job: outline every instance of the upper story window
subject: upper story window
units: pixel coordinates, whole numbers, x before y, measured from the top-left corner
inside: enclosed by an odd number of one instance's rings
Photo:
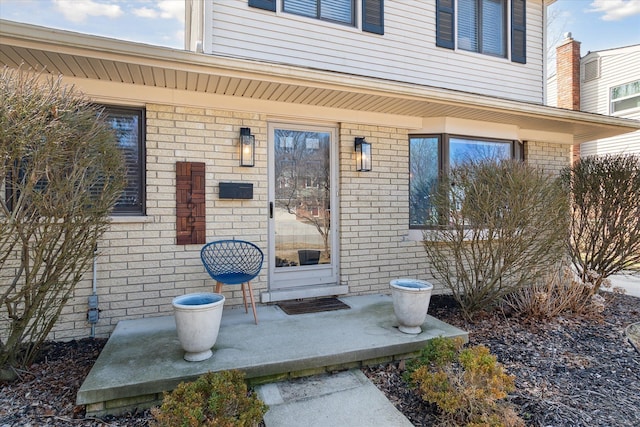
[[[354,4],[355,0],[283,0],[283,10],[286,12],[324,20],[342,23],[350,25],[355,25],[354,12]]]
[[[432,203],[432,195],[442,175],[448,174],[450,169],[465,162],[496,159],[522,158],[522,151],[520,145],[515,141],[456,136],[444,134],[436,135],[422,135],[410,136],[409,140],[410,156],[410,173],[409,214],[410,228],[425,228],[438,225],[438,213]]]
[[[504,57],[506,56],[506,0],[458,0],[458,17],[457,21],[458,31],[458,48],[470,51]]]
[[[276,12],[278,4],[281,4],[282,10],[285,12],[327,21],[342,23],[347,25],[356,26],[357,8],[359,4],[362,19],[361,24],[361,31],[383,35],[384,33],[384,0],[361,0],[357,3],[356,0],[248,0],[248,6],[269,11]]]
[[[640,80],[639,80],[618,86],[612,88],[610,97],[611,101],[611,114],[629,110],[640,108]]]
[[[436,45],[444,48],[466,50],[499,57],[508,57],[510,41],[511,60],[515,62],[526,63],[526,0],[436,0]]]
[[[111,125],[115,131],[118,145],[123,153],[127,170],[126,175],[126,185],[122,195],[116,204],[113,211],[113,215],[145,215],[145,136],[144,132],[145,124],[144,108],[132,108],[105,106],[105,112]]]

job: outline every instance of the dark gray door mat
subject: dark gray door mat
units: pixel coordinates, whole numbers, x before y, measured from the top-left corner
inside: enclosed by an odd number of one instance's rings
[[[322,298],[303,300],[283,301],[276,304],[287,314],[292,315],[314,313],[326,311],[332,311],[346,309],[350,309],[350,307],[335,297],[325,297],[327,298]]]

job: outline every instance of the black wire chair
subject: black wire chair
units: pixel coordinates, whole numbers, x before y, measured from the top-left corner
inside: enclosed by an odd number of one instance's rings
[[[208,243],[201,250],[201,260],[210,277],[216,281],[216,293],[221,293],[223,284],[230,285],[241,285],[245,310],[248,314],[247,298],[245,284],[247,284],[255,322],[258,323],[253,292],[250,281],[258,275],[262,267],[264,255],[261,249],[250,241],[234,240],[221,240]]]

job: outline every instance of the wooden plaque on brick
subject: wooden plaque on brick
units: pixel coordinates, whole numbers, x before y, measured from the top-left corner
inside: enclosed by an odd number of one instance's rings
[[[177,228],[177,245],[194,244],[204,244],[206,237],[205,192],[205,163],[197,162],[176,162],[176,206]]]

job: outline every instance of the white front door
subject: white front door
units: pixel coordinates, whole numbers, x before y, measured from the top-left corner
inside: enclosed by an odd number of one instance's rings
[[[267,300],[271,301],[334,294],[338,279],[338,248],[336,236],[338,214],[337,213],[336,157],[337,129],[332,127],[308,126],[280,123],[274,123],[269,125],[269,290]]]

